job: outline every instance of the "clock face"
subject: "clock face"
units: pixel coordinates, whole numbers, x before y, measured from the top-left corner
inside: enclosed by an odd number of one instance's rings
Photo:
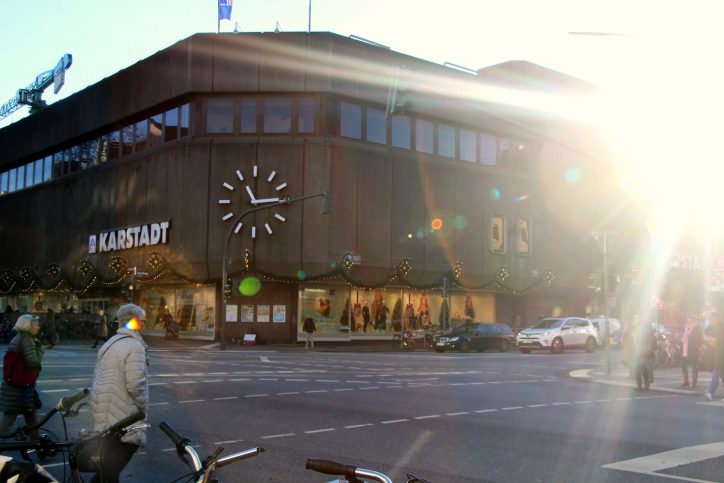
[[[238,168],[235,172],[235,177],[223,182],[223,187],[225,191],[225,196],[218,200],[219,205],[225,208],[222,217],[223,222],[236,223],[232,231],[236,234],[247,232],[251,238],[255,239],[259,233],[265,233],[271,236],[274,232],[272,223],[283,223],[287,219],[280,212],[285,205],[279,202],[284,200],[287,183],[278,179],[276,171],[272,171],[262,177],[257,165],[253,165],[251,173],[244,173]],[[245,228],[243,220],[237,221],[238,217],[248,209],[272,204],[268,209],[272,214],[271,220],[258,227],[251,222]]]

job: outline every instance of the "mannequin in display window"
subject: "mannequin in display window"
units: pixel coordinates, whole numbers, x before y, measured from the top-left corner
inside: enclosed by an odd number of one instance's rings
[[[471,320],[475,320],[476,316],[475,318],[476,313],[470,296],[467,296],[465,300],[464,312],[463,315],[465,319]]]
[[[416,320],[414,308],[412,304],[408,303],[406,307],[404,316],[405,324],[405,330],[411,330],[415,328],[415,324]]]
[[[363,332],[367,332],[368,326],[370,326],[371,318],[369,304],[366,300],[362,309],[363,327]]]
[[[362,305],[357,301],[353,306],[353,310],[352,331],[359,331],[362,327]]]
[[[417,310],[419,319],[419,325],[423,328],[427,329],[430,325],[430,310],[427,298],[425,294],[421,294]]]

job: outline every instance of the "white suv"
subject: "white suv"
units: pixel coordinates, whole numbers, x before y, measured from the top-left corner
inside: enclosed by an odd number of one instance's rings
[[[520,331],[516,338],[516,344],[522,353],[527,354],[534,349],[544,349],[556,354],[562,353],[564,349],[573,348],[584,348],[586,352],[590,353],[594,352],[598,344],[598,332],[588,319],[577,317],[549,317],[541,320],[534,326]]]

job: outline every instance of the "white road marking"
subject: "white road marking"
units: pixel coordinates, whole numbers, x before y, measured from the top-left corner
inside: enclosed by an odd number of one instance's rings
[[[337,389],[334,389],[333,392],[353,391],[357,389],[354,388],[341,388]]]
[[[336,428],[324,428],[326,429],[310,430],[306,431],[303,433],[308,434],[320,433],[325,432],[336,431]]]
[[[532,408],[545,407],[548,405],[546,404],[535,404],[533,405],[529,405],[526,407]]]
[[[521,406],[515,406],[513,407],[505,407],[501,408],[501,410],[506,411],[511,410],[522,409],[525,407]]]
[[[247,398],[264,397],[269,396],[269,394],[267,393],[265,394],[256,394],[246,395],[243,397]]]
[[[224,382],[221,380],[205,380],[200,382],[204,383],[213,383]]]
[[[64,392],[68,392],[71,390],[69,389],[55,389],[53,390],[43,390],[40,392],[45,393],[55,393]]]
[[[199,399],[195,400],[190,400],[178,401],[179,404],[190,403],[205,402],[205,400],[203,399]]]
[[[325,393],[329,391],[327,390],[309,390],[304,392],[308,394],[317,393]]]
[[[469,414],[469,412],[465,411],[461,411],[463,412],[446,413],[447,416],[455,416]]]
[[[344,428],[347,429],[355,429],[365,427],[373,426],[375,424],[371,423],[364,423],[366,424],[361,424],[345,426]]]
[[[214,398],[213,400],[217,401],[222,400],[227,400],[238,399],[238,396],[227,396],[229,397],[224,397]]]
[[[298,391],[295,391],[291,392],[285,392],[277,393],[277,395],[289,395],[300,394],[300,392]]]
[[[412,418],[416,420],[430,419],[434,418],[438,418],[441,416],[439,415],[435,414],[433,415],[419,416]]]
[[[478,413],[482,413],[495,412],[499,410],[497,409],[486,409],[482,410],[476,410],[473,412]]]
[[[213,443],[214,445],[229,444],[241,442],[245,441],[242,439],[238,439],[236,440],[231,440],[215,442]]]
[[[295,436],[295,433],[287,433],[283,434],[271,435],[265,436],[261,436],[261,439],[266,439],[279,438],[284,437]]]
[[[154,406],[167,405],[170,403],[166,402],[157,402],[155,403],[149,403],[149,406]]]
[[[679,476],[659,473],[659,471],[724,456],[724,442],[713,443],[686,447],[623,461],[613,463],[601,466],[604,468],[625,471],[681,480],[696,482],[703,482],[708,480],[701,480]]]
[[[385,421],[381,421],[381,424],[391,424],[405,422],[409,421],[409,419],[405,418],[404,419],[390,420]]]

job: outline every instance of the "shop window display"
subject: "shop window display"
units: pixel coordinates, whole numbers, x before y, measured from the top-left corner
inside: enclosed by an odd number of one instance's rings
[[[147,319],[146,332],[152,335],[160,336],[165,334],[172,321],[178,327],[180,336],[213,338],[215,323],[215,300],[213,287],[203,287],[189,286],[187,287],[161,288],[146,289],[142,292],[141,305],[147,312]]]

